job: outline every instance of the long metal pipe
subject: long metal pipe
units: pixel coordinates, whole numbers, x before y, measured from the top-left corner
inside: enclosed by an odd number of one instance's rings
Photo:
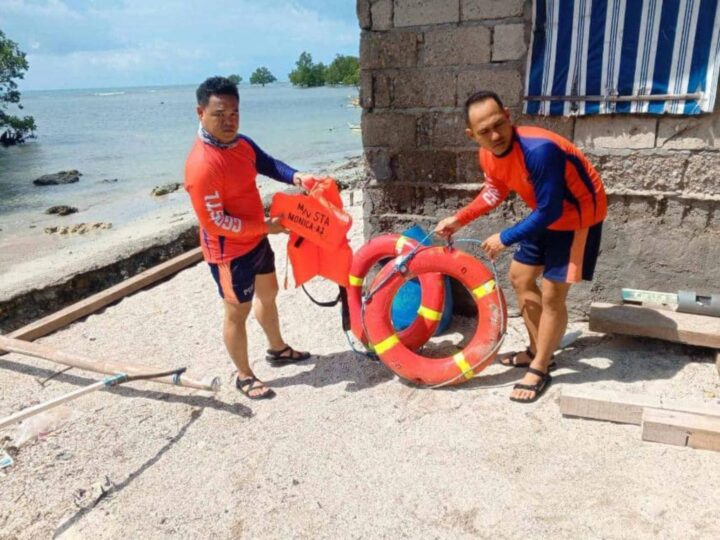
[[[557,101],[612,102],[659,101],[700,100],[703,96],[702,92],[692,94],[663,94],[649,95],[627,96],[523,96],[524,101]]]

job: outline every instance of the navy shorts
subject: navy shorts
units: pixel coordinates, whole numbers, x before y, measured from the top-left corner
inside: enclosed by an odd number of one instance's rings
[[[591,227],[574,231],[556,231],[546,229],[532,239],[520,241],[519,246],[513,257],[515,261],[528,265],[544,267],[543,276],[547,279],[558,282],[573,283],[592,280],[600,248],[602,228],[602,222]]]
[[[246,254],[235,258],[228,262],[215,264],[209,263],[211,272],[217,285],[220,296],[225,300],[231,303],[237,304],[251,301],[254,294],[256,276],[275,272],[274,253],[266,236],[259,244]]]

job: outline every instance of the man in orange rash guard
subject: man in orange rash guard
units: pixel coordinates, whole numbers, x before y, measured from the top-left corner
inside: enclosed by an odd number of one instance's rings
[[[276,219],[266,218],[256,181],[258,173],[282,182],[299,186],[313,175],[303,174],[265,153],[248,137],[238,134],[239,120],[239,94],[235,84],[223,77],[211,77],[197,88],[197,112],[200,122],[198,136],[186,161],[185,186],[200,224],[200,239],[204,257],[210,268],[224,302],[224,341],[229,354],[238,371],[236,387],[251,399],[274,398],[275,392],[256,378],[249,364],[246,325],[251,308],[267,336],[269,347],[266,359],[276,365],[304,360],[310,357],[310,353],[296,351],[282,340],[276,301],[278,291],[273,252],[266,235],[286,232]]]
[[[551,382],[549,371],[554,368],[553,353],[558,346],[567,326],[566,298],[571,284],[592,279],[600,245],[602,224],[607,214],[606,194],[600,177],[581,151],[564,138],[542,128],[513,126],[508,111],[494,92],[481,91],[471,96],[465,104],[467,124],[466,135],[480,145],[479,160],[485,179],[482,190],[473,201],[454,215],[440,221],[434,231],[447,239],[460,228],[496,207],[514,190],[533,210],[524,220],[486,239],[482,246],[487,255],[493,259],[508,246],[519,243],[510,266],[509,277],[517,296],[530,341],[526,350],[502,361],[504,365],[529,368],[522,381],[514,387],[510,399],[521,402],[531,402],[539,398]],[[542,288],[538,287],[537,280],[542,274]]]

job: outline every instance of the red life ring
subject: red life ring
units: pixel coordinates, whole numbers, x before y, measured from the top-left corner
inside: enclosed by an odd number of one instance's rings
[[[425,385],[457,384],[470,379],[493,361],[505,330],[507,318],[505,301],[496,284],[493,273],[479,261],[464,251],[443,247],[434,247],[419,251],[407,264],[407,274],[396,273],[388,278],[394,267],[388,263],[375,278],[373,285],[388,277],[384,285],[367,301],[365,311],[365,325],[370,343],[384,364],[394,372],[405,379]],[[391,322],[391,308],[393,297],[406,280],[429,273],[440,273],[455,278],[472,293],[478,313],[477,328],[469,344],[460,353],[443,358],[429,358],[418,355],[407,347],[395,332]]]
[[[348,304],[352,331],[356,338],[367,345],[368,341],[363,329],[362,316],[362,292],[365,278],[373,266],[384,259],[393,258],[397,255],[406,253],[415,248],[418,243],[410,238],[396,234],[386,234],[374,238],[365,244],[354,254],[349,279],[349,286],[347,290]],[[399,339],[410,349],[415,350],[424,344],[434,333],[441,319],[445,298],[444,282],[439,274],[425,274],[419,277],[421,289],[421,305],[418,311],[418,315],[410,326],[398,333]]]

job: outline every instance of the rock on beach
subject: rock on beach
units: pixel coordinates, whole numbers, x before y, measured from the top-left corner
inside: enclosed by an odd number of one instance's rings
[[[152,196],[162,196],[176,191],[180,189],[181,185],[180,183],[169,183],[164,185],[154,187],[151,193]]]
[[[46,214],[54,214],[64,216],[70,215],[78,212],[78,208],[72,206],[64,205],[60,205],[56,206],[52,206],[45,211]]]
[[[81,223],[69,226],[65,226],[59,227],[60,226],[47,227],[44,229],[47,234],[58,234],[62,235],[75,234],[85,234],[92,231],[109,229],[112,228],[112,223],[108,222],[98,222],[94,223]]]
[[[76,170],[71,170],[67,171],[61,171],[57,173],[44,175],[34,180],[33,183],[38,186],[42,186],[66,184],[78,182],[83,174]]]

